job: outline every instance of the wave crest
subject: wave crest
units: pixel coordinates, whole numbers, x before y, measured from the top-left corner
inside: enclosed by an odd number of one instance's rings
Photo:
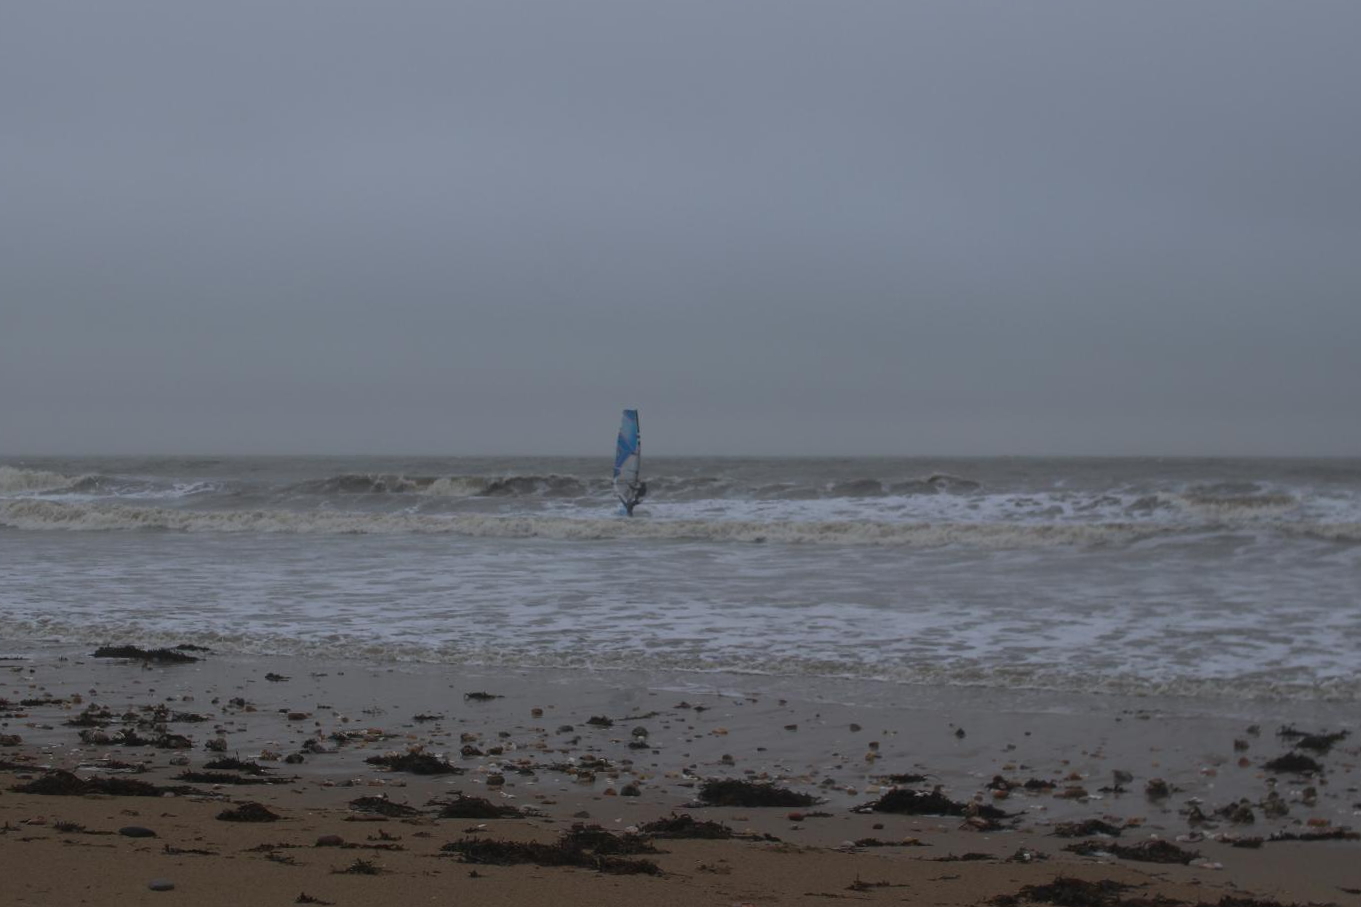
[[[82,479],[50,472],[7,466],[0,466],[0,493],[49,491],[68,488]]]
[[[924,547],[1024,548],[1126,544],[1143,539],[1233,527],[1183,526],[1129,522],[1087,524],[1047,523],[700,520],[623,520],[616,518],[473,514],[441,515],[433,514],[274,510],[209,511],[108,504],[71,503],[40,499],[0,501],[0,525],[16,529],[84,531],[149,530],[189,532],[254,532],[300,534],[444,534],[499,538],[537,538],[584,541],[632,538],[750,543],[823,544]],[[1273,527],[1288,533],[1346,543],[1361,542],[1361,524],[1283,524]]]

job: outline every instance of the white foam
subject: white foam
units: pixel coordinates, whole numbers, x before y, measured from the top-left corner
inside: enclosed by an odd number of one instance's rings
[[[0,494],[12,494],[18,492],[34,492],[51,490],[67,487],[78,480],[72,477],[45,471],[26,469],[0,465]]]

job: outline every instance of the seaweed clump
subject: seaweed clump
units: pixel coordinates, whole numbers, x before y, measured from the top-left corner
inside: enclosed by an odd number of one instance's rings
[[[69,772],[56,770],[25,784],[17,785],[12,788],[15,792],[40,795],[67,796],[81,796],[89,794],[102,794],[116,796],[158,797],[168,793],[177,793],[185,790],[160,787],[149,783],[133,779],[92,777],[83,779]]]
[[[727,839],[734,837],[734,831],[729,827],[719,822],[695,820],[691,815],[674,815],[641,825],[640,828],[643,833],[660,838],[685,839]]]
[[[778,787],[773,784],[730,779],[714,779],[703,782],[698,795],[699,801],[706,806],[741,807],[798,807],[814,805],[819,801],[814,796]]]
[[[1121,836],[1122,829],[1116,826],[1099,819],[1092,819],[1080,822],[1062,823],[1055,825],[1053,835],[1061,837],[1084,837],[1096,834],[1100,834],[1115,837]]]
[[[1121,894],[1132,886],[1112,880],[1089,881],[1072,877],[1058,876],[1050,883],[1043,885],[1026,885],[1013,895],[1003,895],[993,898],[991,903],[999,907],[1013,907],[1023,901],[1052,904],[1061,907],[1118,907],[1121,903]]]
[[[948,799],[938,787],[928,792],[903,788],[891,790],[875,801],[856,807],[855,812],[879,812],[917,815],[976,816],[992,820],[1010,818],[1011,814],[991,805],[971,802],[967,803]]]
[[[393,802],[386,797],[374,796],[366,796],[350,801],[349,805],[352,810],[359,812],[368,813],[395,818],[404,818],[420,815],[421,811],[414,807],[404,804]]]
[[[92,657],[101,658],[116,658],[129,659],[168,664],[193,663],[201,659],[177,650],[164,648],[147,650],[136,646],[126,645],[122,646],[101,646],[94,652]]]
[[[453,800],[437,803],[440,808],[438,818],[479,819],[516,818],[524,816],[522,811],[513,806],[496,804],[484,798],[459,794]]]
[[[644,852],[632,849],[636,844],[628,841],[629,836],[618,836],[597,827],[575,826],[552,844],[476,838],[452,842],[441,847],[443,852],[457,854],[464,863],[501,865],[528,864],[543,866],[569,866],[587,868],[610,874],[637,874],[660,875],[661,871],[657,864],[648,860],[626,859],[613,854]]]
[[[1096,841],[1083,841],[1069,846],[1065,849],[1085,856],[1101,853],[1108,853],[1120,858],[1141,862],[1169,864],[1187,864],[1201,856],[1199,852],[1186,850],[1166,841],[1160,840],[1148,840],[1129,846]]]
[[[1347,730],[1331,733],[1324,732],[1316,733],[1307,733],[1288,725],[1280,728],[1277,733],[1282,738],[1295,740],[1294,747],[1308,749],[1321,754],[1327,753],[1333,745],[1345,739],[1349,734]]]
[[[1322,767],[1318,762],[1311,758],[1295,752],[1291,752],[1265,763],[1263,767],[1268,771],[1295,774],[1303,774],[1316,773],[1322,771]]]
[[[223,821],[240,822],[269,822],[278,821],[281,817],[262,804],[254,802],[247,802],[235,809],[228,809],[218,814],[216,818]]]
[[[268,774],[269,770],[253,761],[246,761],[233,757],[220,757],[204,763],[204,769],[216,770],[235,771],[242,773],[256,775],[263,775]]]
[[[372,756],[366,759],[366,763],[385,767],[391,770],[421,775],[462,774],[464,769],[451,765],[448,761],[424,752]]]

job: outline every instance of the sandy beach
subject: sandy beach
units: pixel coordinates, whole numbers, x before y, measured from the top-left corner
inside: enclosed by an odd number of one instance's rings
[[[1188,905],[1247,898],[1291,903],[1361,904],[1354,817],[1360,809],[1357,742],[1334,705],[1238,702],[1208,713],[1182,702],[935,687],[800,683],[769,678],[345,663],[180,651],[199,660],[183,663],[93,656],[89,648],[52,647],[8,655],[0,665],[0,848],[9,904],[158,903],[174,897],[196,904],[373,903],[786,904],[837,899],[940,904],[1123,903],[1157,897]],[[155,784],[145,797],[89,789],[89,779]],[[747,805],[723,797],[778,796],[806,794],[802,803]],[[229,821],[222,816],[244,806],[270,821]],[[1306,759],[1290,771],[1264,766],[1283,755]]]

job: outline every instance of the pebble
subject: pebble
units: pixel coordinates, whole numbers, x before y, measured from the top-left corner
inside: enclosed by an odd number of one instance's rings
[[[153,891],[168,891],[172,890],[176,887],[173,882],[167,879],[152,879],[148,884],[148,888]]]

